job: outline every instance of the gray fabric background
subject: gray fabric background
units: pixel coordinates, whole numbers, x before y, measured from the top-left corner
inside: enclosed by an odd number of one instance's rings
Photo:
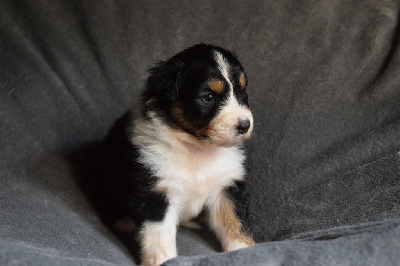
[[[399,0],[313,1],[152,1],[104,0],[66,1],[0,0],[0,264],[53,265],[130,265],[135,263],[136,250],[132,235],[117,236],[102,223],[79,179],[90,173],[91,159],[96,152],[95,143],[103,138],[116,118],[132,106],[147,76],[146,70],[157,60],[166,59],[187,47],[200,42],[211,43],[235,51],[249,75],[249,97],[256,123],[254,136],[247,144],[248,191],[243,200],[245,206],[239,210],[259,244],[252,248],[231,253],[219,253],[219,246],[210,232],[182,229],[178,236],[178,254],[186,256],[170,261],[167,265],[263,265],[336,265],[396,265],[400,259],[399,233],[400,215],[400,79],[399,75],[400,55]]]

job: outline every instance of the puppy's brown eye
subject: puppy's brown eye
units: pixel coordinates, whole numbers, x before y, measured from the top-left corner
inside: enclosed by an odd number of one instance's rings
[[[204,101],[209,103],[210,102],[214,101],[214,99],[215,99],[213,94],[211,93],[209,93],[205,95],[204,94],[203,99]]]

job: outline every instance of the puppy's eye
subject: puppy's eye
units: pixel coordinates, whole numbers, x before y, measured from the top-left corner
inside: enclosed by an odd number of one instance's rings
[[[211,93],[209,93],[205,95],[204,94],[203,99],[204,101],[209,103],[210,102],[211,102],[215,100],[214,95]]]

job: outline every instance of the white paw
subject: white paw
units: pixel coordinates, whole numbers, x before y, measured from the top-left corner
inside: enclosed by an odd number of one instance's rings
[[[249,247],[254,245],[254,242],[246,242],[234,240],[230,240],[230,241],[225,242],[224,246],[224,250],[227,251],[232,251],[240,249]]]
[[[153,254],[149,255],[146,255],[142,257],[142,265],[145,266],[158,266],[162,264],[168,260],[173,258],[177,256],[176,255],[158,254]]]

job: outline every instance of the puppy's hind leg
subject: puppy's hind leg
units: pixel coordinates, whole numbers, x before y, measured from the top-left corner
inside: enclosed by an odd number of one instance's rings
[[[178,214],[175,208],[171,206],[169,206],[166,212],[165,216],[163,220],[159,222],[146,221],[141,228],[140,233],[140,239],[142,247],[141,254],[142,265],[148,266],[152,265],[159,265],[170,259],[171,259],[177,256],[176,245],[176,234],[178,222]]]
[[[114,223],[113,226],[115,229],[123,233],[132,233],[136,231],[137,229],[135,221],[129,217],[123,217]]]

